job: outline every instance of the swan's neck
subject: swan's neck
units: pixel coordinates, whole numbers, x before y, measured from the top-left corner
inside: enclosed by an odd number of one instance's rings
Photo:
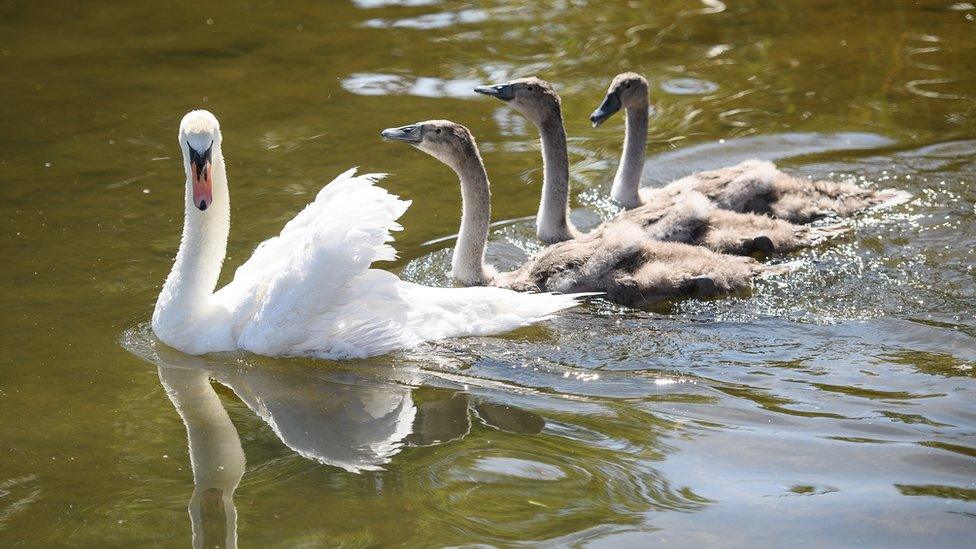
[[[539,124],[544,168],[544,176],[541,201],[537,216],[537,237],[548,244],[573,239],[574,230],[568,218],[569,202],[569,166],[566,133],[563,126],[561,113],[556,113]]]
[[[201,211],[192,204],[192,192],[190,184],[186,185],[184,228],[176,260],[159,296],[153,316],[153,327],[162,327],[168,323],[174,330],[178,325],[191,329],[192,322],[200,319],[208,309],[219,277],[221,266],[225,256],[230,222],[229,198],[225,165],[220,151],[215,149],[212,159],[212,179],[213,201],[206,211]],[[189,181],[190,175],[189,170],[186,175]]]
[[[452,256],[452,276],[462,285],[484,285],[491,281],[484,264],[484,257],[490,221],[490,189],[488,177],[481,158],[476,150],[471,152],[456,165],[452,166],[460,179],[462,199],[462,209],[461,224],[458,239]]]
[[[638,192],[645,161],[648,127],[648,105],[644,104],[634,107],[628,107],[626,111],[625,134],[623,154],[614,179],[611,194],[611,198],[627,209],[638,207],[641,203]]]

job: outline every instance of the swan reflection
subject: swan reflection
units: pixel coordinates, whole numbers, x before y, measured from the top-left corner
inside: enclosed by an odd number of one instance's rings
[[[232,497],[244,474],[246,461],[239,434],[214,388],[214,381],[228,388],[275,433],[282,443],[304,458],[353,473],[380,469],[404,448],[441,444],[462,438],[471,430],[471,417],[495,429],[538,434],[545,424],[541,416],[500,404],[482,402],[468,394],[451,388],[420,386],[430,374],[415,368],[386,367],[336,371],[321,369],[242,364],[232,359],[214,360],[186,355],[159,344],[151,335],[129,338],[126,343],[129,350],[157,366],[159,379],[186,427],[194,485],[189,507],[194,547],[215,546],[236,547],[237,512]]]
[[[158,370],[160,380],[186,427],[191,464],[194,481],[194,490],[188,506],[192,528],[193,547],[236,546],[236,509],[233,502],[233,494],[244,474],[245,458],[238,433],[210,383],[208,373],[202,370],[174,367],[166,367],[159,365]]]

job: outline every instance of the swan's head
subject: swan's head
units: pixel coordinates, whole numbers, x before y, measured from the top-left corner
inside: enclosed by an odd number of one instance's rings
[[[405,126],[385,129],[381,133],[383,139],[406,142],[434,157],[453,168],[457,168],[467,159],[478,156],[477,147],[473,136],[466,126],[447,120],[429,120]]]
[[[221,135],[218,121],[213,114],[205,110],[194,110],[184,116],[180,124],[179,139],[183,154],[185,169],[187,173],[188,195],[191,199],[193,206],[204,212],[213,202],[212,158],[215,150],[219,150]]]
[[[560,98],[550,83],[535,77],[531,77],[513,80],[506,83],[475,87],[474,92],[494,97],[507,103],[524,116],[537,125],[548,119],[561,116]]]
[[[626,109],[631,107],[646,108],[648,103],[649,95],[649,85],[645,78],[638,74],[631,72],[627,72],[615,76],[608,89],[607,94],[600,106],[592,113],[590,120],[595,128],[622,108]]]

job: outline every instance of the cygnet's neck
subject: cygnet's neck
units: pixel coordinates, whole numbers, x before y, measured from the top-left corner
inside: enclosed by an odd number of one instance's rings
[[[625,135],[623,153],[613,183],[611,194],[612,199],[625,208],[630,209],[640,206],[641,202],[638,192],[645,161],[648,127],[648,106],[645,102],[636,106],[626,108]]]
[[[537,237],[547,244],[573,239],[576,232],[568,217],[569,207],[569,165],[566,135],[561,114],[558,110],[537,125],[540,133],[544,171],[544,176],[541,201],[537,216]]]
[[[153,325],[176,323],[192,329],[192,322],[199,319],[208,310],[226,252],[230,221],[229,199],[226,171],[221,151],[216,146],[212,156],[212,204],[203,212],[193,204],[189,167],[187,162],[184,229],[175,262],[158,298],[153,316]]]
[[[486,170],[478,150],[474,148],[450,165],[460,179],[462,202],[462,214],[459,234],[452,258],[452,277],[464,286],[483,285],[491,282],[491,277],[484,264],[484,257],[490,221],[490,186]]]

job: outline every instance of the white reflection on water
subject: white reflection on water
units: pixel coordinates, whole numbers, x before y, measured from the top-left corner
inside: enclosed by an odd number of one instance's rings
[[[342,87],[353,94],[364,95],[386,96],[391,95],[409,95],[432,98],[447,97],[474,97],[473,88],[482,83],[477,79],[463,79],[447,80],[430,77],[410,77],[387,74],[365,73],[355,73],[342,80]]]
[[[489,19],[488,11],[477,9],[466,9],[464,10],[434,13],[413,17],[398,19],[372,19],[364,22],[363,26],[370,28],[402,28],[420,30],[427,30],[451,27],[459,25],[477,23]]]
[[[393,6],[402,6],[407,7],[424,6],[438,4],[442,0],[351,0],[358,7],[365,9],[369,9]]]
[[[718,85],[710,81],[694,78],[675,78],[661,83],[661,89],[667,93],[675,95],[704,95],[718,90]]]

